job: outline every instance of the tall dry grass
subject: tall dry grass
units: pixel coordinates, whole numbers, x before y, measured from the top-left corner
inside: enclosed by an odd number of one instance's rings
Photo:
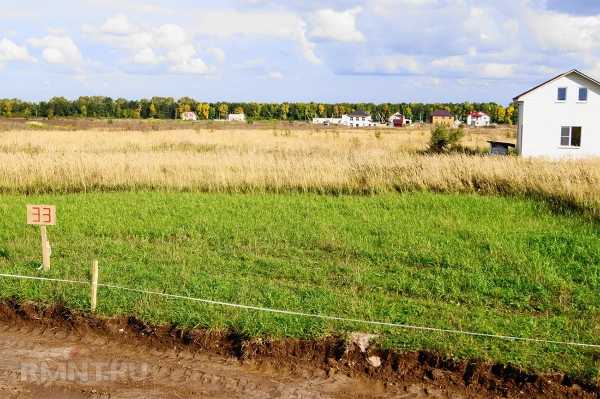
[[[75,131],[12,131],[0,133],[0,191],[15,193],[31,193],[158,189],[197,191],[243,192],[248,191],[347,193],[428,190],[443,192],[454,192],[533,196],[588,210],[595,216],[600,216],[600,159],[560,161],[522,159],[517,157],[500,157],[457,155],[423,155],[418,152],[426,148],[429,138],[428,129],[394,130],[331,130],[310,128],[299,130],[259,130],[243,129],[212,132],[208,130],[194,131],[183,130],[155,132]],[[505,139],[515,133],[508,130],[468,130],[462,144],[474,148],[484,148],[488,139]]]

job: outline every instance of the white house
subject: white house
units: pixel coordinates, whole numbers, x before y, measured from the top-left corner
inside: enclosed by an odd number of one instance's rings
[[[542,156],[554,158],[600,156],[600,82],[588,76],[577,70],[572,70],[553,78],[515,97],[514,101],[518,103],[519,117],[517,140],[517,152],[524,156]]]
[[[490,125],[491,121],[491,120],[490,116],[483,112],[477,111],[473,111],[468,114],[466,124],[470,126],[477,127],[485,127]]]
[[[195,121],[197,120],[197,116],[196,113],[189,111],[187,112],[185,112],[181,113],[181,119],[185,121]]]
[[[402,113],[398,112],[395,113],[388,118],[388,126],[391,127],[401,127],[409,125],[412,123],[411,119],[406,118]]]
[[[240,113],[238,114],[229,114],[228,117],[228,121],[231,122],[245,122],[246,120],[245,115],[244,113]]]
[[[362,110],[358,110],[348,115],[343,115],[341,120],[341,124],[346,126],[355,127],[371,127],[376,125],[372,120],[372,118],[370,114]]]
[[[342,119],[340,118],[328,118],[315,117],[312,121],[313,124],[326,125],[337,125],[341,124]]]

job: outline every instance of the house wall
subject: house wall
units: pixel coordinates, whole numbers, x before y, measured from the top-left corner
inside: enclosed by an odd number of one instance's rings
[[[245,122],[246,118],[245,119],[245,114],[229,114],[228,117],[228,121],[233,122]]]
[[[522,149],[521,145],[522,143],[523,125],[524,107],[524,103],[519,101],[518,106],[518,113],[519,117],[517,129],[517,143],[516,147],[518,155],[522,155]]]
[[[591,82],[576,75],[572,74],[567,76],[560,78],[525,95],[521,99],[519,121],[518,143],[517,148],[520,154],[524,156],[543,156],[554,158],[600,156],[600,88]],[[561,126],[582,126],[581,147],[577,148],[561,146]],[[588,101],[584,103],[578,101],[578,92],[580,87],[588,87]],[[557,102],[557,92],[559,87],[567,87],[567,100],[563,102]]]
[[[451,127],[454,125],[454,118],[452,117],[441,117],[436,116],[432,117],[432,123],[435,125],[441,125]]]
[[[365,116],[363,121],[363,117],[351,117],[348,115],[343,115],[341,120],[341,124],[346,126],[355,127],[368,127],[376,125],[372,122],[372,118],[370,116],[366,117]]]
[[[467,118],[467,124],[471,126],[480,127],[485,127],[490,125],[491,119],[489,116],[484,116],[477,118],[475,118],[470,115]]]

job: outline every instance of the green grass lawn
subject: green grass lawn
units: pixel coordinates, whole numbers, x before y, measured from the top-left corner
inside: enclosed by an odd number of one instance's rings
[[[100,282],[224,301],[329,315],[557,340],[600,343],[600,224],[575,214],[556,214],[544,203],[522,199],[421,193],[339,197],[302,194],[194,194],[154,193],[106,193],[35,196],[0,196],[0,272],[37,275],[41,256],[39,228],[25,225],[25,203],[52,203],[58,207],[58,225],[49,228],[53,266],[48,276],[88,280],[91,259],[100,259]],[[104,315],[135,315],[150,323],[174,323],[183,327],[232,328],[248,336],[313,337],[358,330],[380,333],[382,345],[400,350],[433,349],[458,358],[472,357],[510,363],[540,371],[557,370],[595,379],[600,363],[598,350],[410,331],[255,312],[100,288],[98,311]],[[88,287],[0,278],[0,297],[49,302],[61,300],[74,309],[89,309]]]

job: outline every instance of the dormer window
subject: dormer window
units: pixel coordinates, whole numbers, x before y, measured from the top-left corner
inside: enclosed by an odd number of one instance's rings
[[[580,87],[582,88],[579,88],[579,92],[578,101],[582,102],[586,102],[588,99],[588,89],[584,87]]]
[[[557,99],[557,101],[563,102],[567,100],[567,88],[563,87],[559,87],[561,88],[558,88]]]

